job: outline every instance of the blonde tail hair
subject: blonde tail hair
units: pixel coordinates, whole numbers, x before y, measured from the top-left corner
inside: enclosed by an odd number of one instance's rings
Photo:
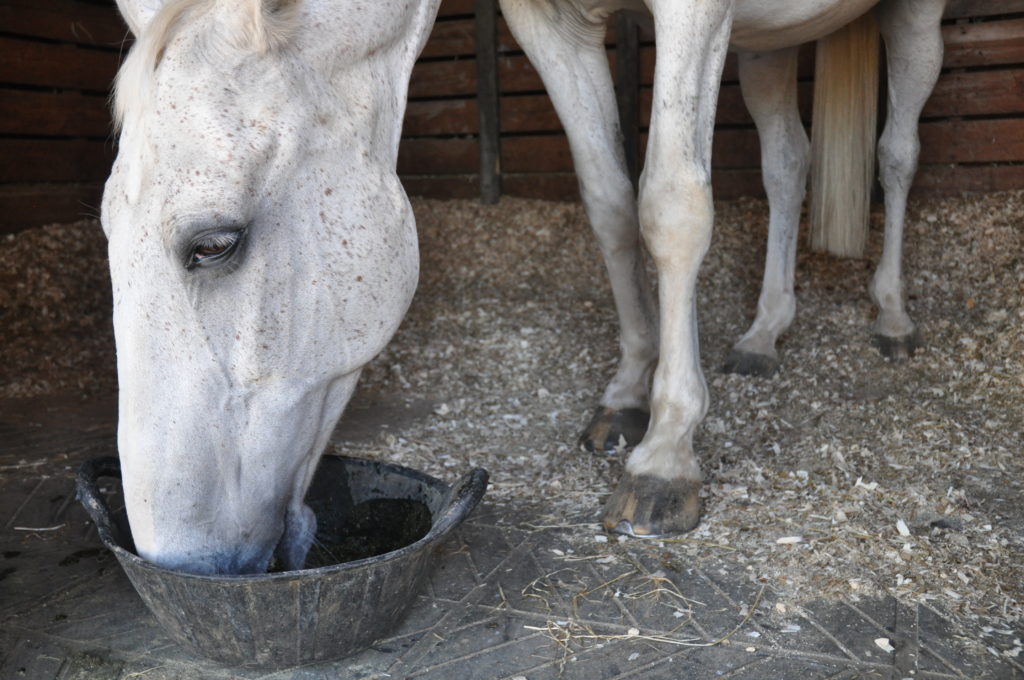
[[[857,257],[863,254],[868,228],[872,182],[874,178],[879,72],[880,32],[873,13],[869,13],[817,42],[815,85],[812,125],[811,245],[814,250],[824,250],[842,257]]]

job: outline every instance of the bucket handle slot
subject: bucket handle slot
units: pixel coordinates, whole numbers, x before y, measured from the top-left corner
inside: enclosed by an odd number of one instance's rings
[[[120,462],[116,457],[104,456],[85,461],[78,470],[76,481],[76,492],[77,498],[83,505],[96,527],[98,535],[102,542],[108,546],[119,546],[121,542],[117,540],[106,500],[100,492],[98,486],[98,478],[103,477],[112,477],[120,479],[121,475]]]
[[[481,468],[474,468],[463,476],[451,493],[447,506],[442,513],[440,518],[431,529],[427,536],[445,533],[454,525],[458,524],[473,510],[483,497],[488,485],[489,475],[487,471]]]

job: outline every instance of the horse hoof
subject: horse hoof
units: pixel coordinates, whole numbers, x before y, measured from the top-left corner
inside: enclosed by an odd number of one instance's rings
[[[767,355],[737,350],[732,350],[725,363],[722,367],[722,372],[769,378],[776,372],[779,363],[777,359]]]
[[[646,432],[650,418],[649,412],[638,408],[614,409],[600,407],[579,438],[579,445],[588,452],[614,455],[638,444]]]
[[[920,335],[916,330],[908,335],[892,337],[876,333],[874,336],[875,343],[883,357],[893,361],[899,361],[908,359],[913,356],[916,350],[922,346],[922,340]]]
[[[700,482],[683,478],[667,480],[649,475],[635,475],[625,472],[616,490],[606,504],[601,522],[608,531],[637,537],[654,538],[687,532],[696,527],[699,522],[701,511]]]

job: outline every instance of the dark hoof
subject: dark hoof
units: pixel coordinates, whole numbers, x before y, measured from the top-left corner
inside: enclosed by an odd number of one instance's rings
[[[915,330],[913,333],[907,335],[895,337],[891,337],[879,334],[874,334],[874,341],[880,352],[886,359],[897,361],[909,359],[913,356],[916,350],[922,346],[922,339],[919,332]]]
[[[779,363],[777,359],[766,355],[736,350],[732,350],[725,363],[722,367],[722,372],[769,378],[776,372]]]
[[[578,440],[581,447],[592,453],[616,454],[636,445],[641,441],[647,429],[650,418],[649,412],[641,409],[631,408],[618,410],[600,407]]]
[[[701,512],[700,483],[687,479],[666,480],[648,475],[635,476],[625,471],[616,490],[605,505],[602,522],[606,530],[637,537],[656,538],[690,531],[698,525]]]

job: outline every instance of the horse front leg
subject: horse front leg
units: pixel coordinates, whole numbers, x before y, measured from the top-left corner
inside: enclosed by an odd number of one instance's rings
[[[797,236],[810,159],[810,145],[799,115],[797,95],[797,69],[798,47],[767,53],[742,53],[739,57],[741,87],[744,99],[757,127],[761,145],[763,181],[769,201],[769,226],[764,276],[755,319],[751,327],[735,345],[723,368],[727,372],[768,377],[774,373],[778,365],[776,343],[778,336],[788,328],[795,315],[796,301],[793,286]]]
[[[883,355],[892,359],[909,358],[920,343],[920,336],[906,309],[902,278],[903,233],[908,194],[917,168],[920,147],[918,128],[920,114],[939,76],[943,51],[940,23],[946,0],[888,0],[879,6],[878,17],[886,48],[888,71],[888,118],[878,146],[879,167],[885,202],[885,231],[883,253],[870,288],[870,293],[879,310],[873,329],[876,341]]]
[[[646,430],[649,417],[649,387],[658,352],[656,314],[644,267],[634,191],[627,172],[614,89],[604,46],[605,16],[592,16],[567,3],[554,13],[547,3],[530,0],[501,0],[503,14],[513,34],[539,72],[567,134],[579,182],[583,203],[608,271],[619,322],[621,356],[617,371],[605,390],[596,414],[579,439],[589,451],[609,453],[639,443]]]
[[[646,436],[629,457],[620,483],[605,507],[603,522],[606,528],[631,535],[656,536],[691,530],[699,522],[702,473],[692,445],[694,432],[706,413],[709,395],[700,365],[696,310],[696,288],[698,269],[710,243],[713,215],[710,175],[711,143],[719,85],[731,27],[733,3],[728,1],[648,0],[654,16],[659,47],[646,164],[640,186],[639,212],[641,231],[658,271],[660,318],[660,357],[652,388],[652,419]]]

